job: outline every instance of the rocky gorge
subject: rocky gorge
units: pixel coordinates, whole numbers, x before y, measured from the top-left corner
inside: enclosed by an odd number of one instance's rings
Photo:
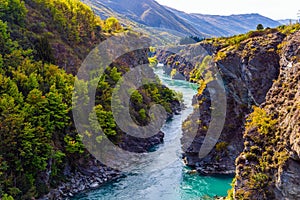
[[[250,147],[245,146],[244,142],[247,142],[247,132],[246,128],[247,118],[253,111],[253,106],[266,107],[274,87],[275,83],[288,73],[283,71],[292,67],[297,61],[297,42],[298,37],[296,33],[287,35],[275,29],[270,29],[263,32],[253,32],[235,44],[226,44],[225,40],[230,40],[230,38],[223,40],[209,40],[196,44],[184,47],[179,51],[177,46],[173,49],[157,51],[156,55],[159,61],[165,64],[165,71],[169,74],[173,73],[174,79],[184,79],[195,82],[204,77],[198,73],[205,64],[208,69],[212,66],[219,70],[226,90],[226,114],[224,127],[214,149],[203,159],[199,159],[198,153],[203,142],[211,119],[211,105],[210,92],[205,81],[200,81],[204,86],[200,88],[193,101],[194,106],[198,107],[200,111],[200,119],[195,123],[193,113],[183,124],[183,136],[181,140],[183,147],[190,139],[189,133],[193,129],[197,129],[197,134],[191,146],[187,147],[184,153],[184,160],[188,166],[196,168],[199,173],[204,175],[221,174],[236,174],[236,179],[233,196],[238,199],[243,197],[250,187],[247,183],[250,177],[245,177],[245,168],[253,163],[245,158],[244,153],[249,151]],[[44,199],[57,199],[72,196],[80,192],[99,187],[104,183],[118,177],[120,173],[104,166],[93,158],[88,163],[78,167],[76,172],[69,173],[66,166],[65,174],[69,177],[69,183],[64,183],[55,190],[51,191]],[[297,182],[289,189],[285,188],[283,181],[295,180],[289,171],[297,169],[297,154],[291,153],[293,159],[288,162],[287,166],[268,176],[274,175],[275,179],[270,178],[270,187],[274,191],[272,195],[282,196],[297,195]],[[145,152],[163,141],[164,134],[161,132],[151,138],[144,140],[129,137],[124,134],[118,145],[124,149],[134,152]],[[114,66],[122,67],[126,66],[130,68],[147,62],[148,51],[142,50],[122,57],[115,62]],[[177,113],[180,109],[180,104],[174,100],[172,104],[172,113]],[[270,194],[263,196],[256,196],[246,193],[246,198],[268,198]],[[297,132],[294,131],[292,138],[297,138]],[[297,144],[292,143],[293,148],[297,148]],[[252,142],[250,146],[256,146]],[[296,81],[294,87],[298,86]],[[288,193],[293,190],[293,194]],[[175,54],[171,52],[180,52]],[[254,165],[258,164],[256,160]]]
[[[298,31],[286,37],[283,41],[279,51],[280,61],[280,71],[279,76],[274,82],[266,97],[266,101],[259,106],[262,111],[255,111],[249,119],[254,123],[248,124],[244,136],[245,146],[243,151],[237,160],[236,181],[234,186],[235,196],[238,199],[246,197],[249,199],[257,198],[258,199],[300,199],[299,182],[299,177],[300,173],[299,168],[300,164],[299,153],[299,139],[300,129],[299,102],[300,80],[299,66],[300,50],[300,32]],[[254,119],[259,115],[261,120],[267,124],[258,124]],[[274,125],[268,128],[268,134],[263,133],[262,128],[266,128],[270,124]],[[251,158],[248,156],[255,151],[256,156]],[[265,113],[265,117],[261,116],[261,112]],[[260,181],[260,187],[257,181]],[[254,149],[258,149],[257,153]],[[257,188],[256,190],[250,190]]]
[[[149,199],[158,198],[179,200],[219,196],[224,196],[234,175],[233,187],[228,194],[228,199],[299,199],[299,163],[300,158],[299,123],[299,96],[300,24],[263,29],[231,37],[209,38],[193,45],[168,47],[156,50],[155,57],[164,65],[165,75],[161,68],[150,69],[151,61],[157,64],[155,58],[148,58],[151,50],[149,38],[126,27],[113,16],[104,20],[96,16],[92,8],[76,0],[4,0],[0,7],[0,193],[0,199],[68,199],[79,193],[89,196],[84,192],[96,189],[95,199]],[[127,167],[129,159],[105,147],[105,140],[128,154],[134,152],[137,156],[132,159],[137,169],[126,174],[97,158],[98,154],[103,154],[114,163]],[[98,55],[104,53],[109,59],[115,56],[108,64],[103,58],[84,66],[85,77],[75,76],[91,51]],[[146,131],[134,128],[149,125],[159,125],[150,138],[140,138]],[[123,130],[114,114],[114,110],[121,114],[129,129]],[[158,104],[167,112],[155,114],[151,107]],[[122,78],[137,68],[132,80],[127,82]],[[100,49],[94,47],[103,43],[109,46]],[[155,82],[148,82],[145,78],[151,78]],[[113,97],[115,91],[122,95]],[[78,126],[77,119],[84,118]],[[212,152],[207,144],[213,145]],[[127,87],[120,89],[124,82]],[[204,145],[204,153],[199,156]],[[182,109],[183,99],[186,107]],[[222,174],[227,176],[209,176]],[[135,133],[136,138],[129,133]]]
[[[252,31],[247,34],[226,38],[212,39],[187,46],[181,47],[181,51],[170,48],[156,51],[157,60],[165,64],[165,72],[174,74],[174,78],[180,77],[190,81],[196,82],[202,79],[198,93],[194,98],[194,104],[200,111],[200,117],[198,121],[193,120],[197,113],[193,113],[183,124],[183,132],[182,145],[184,146],[192,129],[197,129],[196,138],[183,154],[186,164],[193,167],[201,174],[236,174],[234,189],[229,197],[236,199],[298,199],[299,195],[297,178],[299,174],[298,167],[299,163],[298,152],[299,145],[298,141],[299,129],[299,107],[298,103],[299,87],[299,32],[295,27],[280,27],[276,29],[267,29],[263,31]],[[212,151],[205,158],[199,159],[198,153],[206,135],[211,118],[212,109],[210,95],[203,73],[203,65],[207,70],[212,66],[218,69],[225,87],[227,102],[225,124],[220,137]],[[251,125],[256,107],[264,110],[272,116],[265,124],[272,124],[271,118],[277,121],[273,130],[267,130],[268,134],[257,138],[257,126]],[[278,138],[271,145],[270,138]],[[264,121],[261,113],[258,121]],[[265,165],[271,165],[273,162],[273,166],[266,169]],[[271,161],[271,157],[277,161]],[[260,180],[264,183],[259,184]]]
[[[46,200],[51,199],[65,199],[85,191],[96,189],[106,183],[123,176],[123,173],[115,169],[109,167],[100,162],[92,155],[88,151],[84,157],[79,157],[74,167],[74,163],[66,164],[63,171],[64,180],[59,185],[54,187],[49,193],[40,199]],[[161,131],[148,138],[137,138],[126,133],[119,129],[117,129],[117,135],[110,138],[113,143],[124,150],[137,153],[146,153],[159,144],[163,143],[164,139],[164,133]],[[138,65],[148,64],[148,49],[142,49],[127,53],[114,61],[111,65],[118,68],[123,73],[124,73]],[[168,105],[170,109],[167,114],[167,118],[172,118],[173,115],[178,113],[182,109],[182,105],[177,99],[170,97]],[[147,94],[140,87],[139,89],[145,100],[144,105],[148,105],[152,102],[151,95]],[[132,116],[137,117],[139,116],[138,109],[136,112],[137,106],[132,98],[130,102]],[[160,85],[160,91],[173,94],[167,87]],[[154,78],[156,76],[150,67],[147,76]],[[137,123],[141,123],[141,119],[140,121],[134,121]],[[52,173],[49,171],[44,174]],[[142,79],[142,77],[137,77],[138,79]]]

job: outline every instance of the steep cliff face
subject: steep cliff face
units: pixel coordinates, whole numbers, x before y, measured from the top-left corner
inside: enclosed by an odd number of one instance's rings
[[[248,124],[244,135],[245,141],[245,147],[242,153],[237,160],[237,165],[235,189],[233,197],[237,199],[300,199],[300,185],[299,181],[300,175],[300,144],[299,140],[300,132],[300,63],[300,32],[296,32],[285,39],[281,44],[280,59],[280,73],[279,77],[273,84],[266,97],[266,102],[261,104],[261,108],[257,108],[255,112],[250,115]]]
[[[187,80],[199,82],[200,86],[198,93],[193,100],[195,108],[199,107],[200,115],[195,112],[184,122],[182,143],[183,147],[190,139],[191,132],[196,128],[197,134],[192,144],[184,153],[185,160],[187,164],[195,167],[202,174],[236,174],[234,181],[234,187],[229,193],[228,199],[300,199],[300,182],[299,184],[300,172],[300,100],[300,36],[299,25],[256,32],[251,32],[246,35],[241,35],[230,38],[224,38],[214,39],[185,47],[183,51],[177,51],[173,49],[160,51],[156,54],[158,59],[165,64],[166,72],[174,74],[174,70]],[[199,73],[203,71],[204,65],[207,69],[213,66],[219,70],[226,90],[227,107],[225,124],[220,137],[213,150],[204,159],[199,159],[198,153],[206,135],[211,118],[212,109],[211,96],[207,83]],[[193,54],[193,50],[201,47],[207,50],[197,54]],[[207,56],[212,56],[212,62],[207,62]],[[175,55],[169,52],[180,52]]]
[[[169,48],[170,47],[159,49],[157,49],[156,54],[157,59],[160,63],[164,64],[164,70],[167,74],[171,74],[172,70],[176,71],[175,77],[172,78],[177,79],[184,79],[190,82],[190,78],[192,70],[196,67],[197,63],[201,63],[204,58],[208,55],[212,55],[216,51],[217,47],[212,46],[211,44],[201,43],[199,44],[194,44],[186,46],[177,46]]]
[[[213,66],[217,68],[222,78],[226,92],[227,105],[225,124],[220,137],[214,149],[203,159],[198,159],[198,153],[206,135],[211,119],[211,101],[208,87],[201,88],[194,100],[195,106],[199,106],[200,112],[199,124],[197,124],[197,135],[194,141],[184,154],[186,163],[197,168],[199,172],[207,174],[215,173],[220,174],[227,174],[234,173],[235,169],[235,159],[240,154],[243,149],[243,135],[245,120],[245,116],[250,113],[253,105],[258,105],[264,102],[267,93],[272,85],[274,80],[278,77],[280,65],[279,66],[280,57],[277,52],[277,47],[283,40],[285,36],[278,31],[270,29],[264,32],[254,32],[250,33],[239,41],[232,44],[226,44],[223,40],[207,41],[194,45],[186,47],[184,53],[192,57],[192,61],[187,63],[183,61],[181,55],[176,55],[166,56],[166,52],[159,52],[158,59],[164,62],[169,70],[175,69],[189,80],[197,81],[201,77],[197,76],[199,65],[204,62],[206,55],[213,55],[211,62],[208,62],[206,67]],[[184,133],[182,141],[183,145],[188,139],[190,130],[196,123],[192,120],[195,116],[191,115],[184,124],[183,129]],[[202,55],[193,55],[193,50],[200,46],[206,50]],[[228,38],[228,40],[237,40],[240,38]]]

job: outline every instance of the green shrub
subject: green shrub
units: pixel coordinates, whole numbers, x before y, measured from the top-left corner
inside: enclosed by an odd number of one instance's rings
[[[140,115],[141,120],[145,120],[147,117],[145,109],[141,109],[139,112],[139,117]]]
[[[5,22],[14,23],[20,25],[24,25],[24,21],[27,11],[24,1],[18,0],[1,0],[0,5],[0,20],[4,21]]]
[[[4,194],[1,199],[4,200],[14,200],[14,198],[13,197],[8,195],[9,194]]]
[[[173,79],[177,73],[177,70],[176,69],[172,69],[171,73],[170,74],[170,75]]]
[[[269,178],[270,177],[266,174],[262,173],[256,173],[258,174],[253,174],[250,179],[249,183],[252,189],[261,189],[267,186]]]
[[[139,92],[135,90],[131,95],[131,99],[134,103],[138,104],[142,104],[143,102],[143,97]]]
[[[261,151],[261,149],[257,146],[251,146],[250,148],[250,152],[256,154],[260,153]]]
[[[250,152],[246,153],[245,152],[245,157],[249,162],[252,161],[257,161],[258,159],[258,157],[253,153],[248,153]]]
[[[175,96],[174,96],[176,100],[177,100],[182,103],[184,102],[183,95],[183,93],[181,92],[175,92]]]
[[[103,30],[107,32],[119,32],[123,30],[123,28],[117,19],[113,17],[111,17],[107,18],[104,22],[104,25]]]
[[[264,28],[265,27],[261,24],[258,24],[256,29],[259,30],[263,30]]]
[[[156,52],[156,48],[152,46],[151,47],[150,45],[149,50],[151,53],[155,53]]]
[[[157,57],[155,56],[153,57],[148,58],[150,68],[151,67],[156,67],[158,63]]]
[[[77,135],[75,139],[72,137],[68,135],[67,134],[64,138],[64,140],[66,144],[66,151],[70,153],[78,153],[82,154],[84,151],[84,145],[82,143],[81,139],[79,135]],[[58,155],[61,157],[62,155],[63,154]]]
[[[231,184],[232,188],[227,191],[227,198],[226,196],[225,200],[233,200],[234,198],[234,187],[236,182],[236,178],[233,179]]]
[[[226,150],[228,145],[230,145],[226,142],[220,142],[216,144],[216,151],[220,152]]]
[[[218,51],[217,55],[215,56],[214,60],[217,62],[224,59],[225,57],[226,59],[226,53],[222,51]]]
[[[272,116],[268,115],[266,111],[264,109],[257,107],[253,107],[254,110],[250,115],[246,124],[246,129],[255,128],[257,128],[258,132],[261,134],[267,135],[269,133],[273,130],[275,125],[277,122],[277,120],[273,119],[272,120]]]

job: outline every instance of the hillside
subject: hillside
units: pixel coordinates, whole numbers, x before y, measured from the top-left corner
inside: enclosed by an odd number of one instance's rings
[[[194,13],[188,14],[171,8],[167,8],[178,16],[185,20],[196,28],[200,32],[213,36],[230,36],[248,32],[250,30],[255,30],[258,24],[262,24],[266,27],[272,27],[270,28],[276,27],[280,25],[280,23],[276,21],[258,14],[250,14],[232,15],[228,16],[212,15],[207,15]]]
[[[300,31],[288,36],[281,44],[278,53],[280,57],[280,72],[278,78],[274,82],[266,97],[266,101],[257,108],[255,108],[253,113],[248,117],[248,121],[244,135],[244,142],[245,146],[243,151],[236,161],[236,176],[233,196],[237,199],[300,199],[299,183],[300,173],[300,144],[299,140],[300,134],[300,100],[299,102],[300,93]]]
[[[128,50],[133,44],[143,43],[149,39],[143,35],[132,31],[127,22],[151,33],[145,26],[155,26],[155,38],[164,33],[168,39],[160,40],[164,43],[178,37],[162,31],[173,29],[174,33],[189,34],[191,25],[153,1],[126,1],[107,1],[115,10],[106,5],[95,3],[93,9],[108,15],[117,13],[118,20],[112,17],[104,20],[95,15],[91,8],[78,0],[2,0],[0,6],[0,200],[55,199],[67,199],[80,192],[97,188],[121,175],[121,172],[111,168],[98,161],[87,149],[83,141],[92,141],[95,149],[104,146],[103,136],[107,137],[114,147],[130,152],[142,154],[151,151],[164,140],[164,133],[158,130],[149,138],[134,137],[121,130],[114,117],[113,109],[123,114],[127,103],[132,133],[136,132],[136,123],[140,127],[147,126],[151,120],[157,122],[158,117],[148,112],[153,104],[160,104],[166,111],[169,119],[182,108],[178,98],[182,96],[162,85],[159,80],[146,84],[132,91],[131,83],[124,82],[129,88],[121,89],[117,84],[125,74],[140,64],[147,70],[147,76],[156,79],[152,69],[148,67],[150,51],[148,47],[124,53],[107,65],[100,61],[93,65],[106,68],[100,77],[102,71],[90,70],[94,66],[85,64],[89,80],[75,76],[88,54],[99,44],[114,38],[121,44],[126,39]],[[281,26],[229,37],[209,38],[196,44],[177,47],[173,49],[156,49],[156,56],[149,60],[155,64],[157,59],[165,64],[165,70],[174,78],[182,78],[199,84],[198,94],[194,96],[193,103],[195,110],[183,124],[182,148],[185,163],[204,175],[219,174],[235,174],[233,188],[228,194],[228,199],[299,199],[300,153],[300,106],[299,102],[300,80],[300,24],[289,26]],[[222,126],[221,137],[208,139],[215,146],[206,157],[200,159],[198,154],[207,134],[212,121],[217,127]],[[97,53],[103,53],[109,56],[117,51],[124,51],[120,48],[95,49]],[[80,127],[84,134],[78,132],[75,125],[76,117],[84,117],[84,122]],[[139,83],[145,82],[142,70],[136,70],[135,81]],[[117,164],[120,159],[117,154],[105,156]],[[224,128],[221,120],[213,122],[212,113],[219,117],[225,117]],[[113,96],[114,91],[120,91],[129,101]],[[218,112],[218,109],[225,97],[226,112]],[[220,91],[210,86],[224,85],[224,91]],[[95,93],[92,97],[89,89],[95,87]],[[112,106],[112,100],[119,103],[117,107]],[[75,80],[79,89],[74,91]],[[116,2],[123,5],[123,9],[117,6]],[[103,130],[103,135],[99,135],[99,129]],[[220,71],[217,77],[214,69]],[[222,81],[213,79],[220,76]],[[140,188],[144,195],[145,188]],[[143,185],[137,181],[136,186]],[[195,137],[190,136],[195,131]],[[194,140],[190,146],[190,139]],[[195,173],[191,171],[182,173]]]
[[[111,16],[114,16],[119,19],[121,23],[138,31],[146,34],[153,39],[153,43],[158,45],[171,44],[176,44],[182,38],[188,36],[197,36],[201,38],[205,37],[228,36],[247,32],[256,29],[257,24],[261,23],[266,27],[275,27],[280,25],[280,23],[266,17],[256,14],[233,15],[229,16],[206,15],[198,14],[189,14],[170,8],[163,6],[152,0],[146,0],[140,1],[136,0],[132,1],[126,0],[111,1],[107,0],[84,0],[84,2],[92,6],[96,13],[104,19]]]
[[[292,23],[293,24],[298,22],[298,20],[296,19],[284,19],[280,20],[276,20],[283,25],[290,25]]]
[[[200,35],[200,32],[196,30],[193,26],[183,20],[170,11],[153,0],[139,0],[141,1],[136,0],[132,1],[133,0],[117,0],[113,1],[107,0],[101,0],[100,2],[104,5],[108,7],[117,13],[133,21],[143,25],[156,28],[173,30],[185,35]],[[97,2],[98,1],[91,1],[91,3]]]
[[[157,24],[153,26],[148,25],[148,24],[139,18],[136,14],[131,14],[133,13],[130,9],[134,8],[128,8],[126,12],[124,7],[120,12],[120,6],[116,5],[115,1],[100,1],[96,0],[92,1],[86,0],[82,1],[92,7],[96,14],[100,16],[103,19],[113,16],[117,18],[124,26],[134,30],[138,32],[143,33],[152,39],[152,43],[159,46],[168,44],[172,44],[176,43],[183,37],[187,35],[203,35],[195,31],[194,28],[189,25],[185,27],[187,23],[181,24],[183,21],[175,23],[176,27],[172,24],[172,27],[168,27],[168,22],[166,17],[163,17],[165,21],[164,24],[166,25]],[[145,5],[152,4],[156,7],[160,7],[153,1],[147,1]],[[141,2],[137,0],[136,4],[137,2],[141,7]],[[172,14],[171,19],[175,16]],[[155,18],[159,18],[162,16],[158,16]],[[172,23],[174,23],[175,17]],[[162,7],[158,9],[163,9]],[[169,11],[166,12],[170,13]]]
[[[94,14],[91,8],[76,0],[28,0],[24,1],[16,0],[3,0],[0,6],[0,139],[0,199],[64,199],[74,194],[88,189],[95,188],[119,175],[117,171],[105,166],[89,153],[83,144],[83,139],[88,138],[96,139],[98,145],[103,145],[101,139],[98,134],[99,126],[95,127],[95,119],[88,113],[86,124],[92,130],[84,135],[78,133],[75,127],[72,111],[74,102],[81,98],[88,98],[86,94],[93,81],[80,80],[81,93],[74,93],[74,77],[86,56],[99,43],[119,33],[130,35],[138,40],[138,34],[126,30],[114,19],[102,20]],[[111,103],[112,91],[122,75],[139,63],[148,64],[148,48],[126,53],[116,60],[106,69],[101,81],[97,81],[96,99],[92,108],[96,114],[96,118],[107,137],[116,145],[126,150],[134,152],[146,152],[163,141],[164,134],[159,132],[146,139],[132,138],[118,128],[113,118]],[[137,90],[130,100],[130,112],[135,124],[147,124],[150,118],[147,112],[153,103],[161,103],[168,112],[168,116],[172,116],[179,104],[174,92],[159,84],[150,84]],[[90,74],[99,72],[91,71]]]
[[[194,108],[199,108],[183,124],[183,135],[182,142],[186,164],[196,168],[200,174],[235,174],[234,188],[229,194],[228,199],[299,199],[299,188],[299,109],[299,41],[300,27],[298,23],[292,26],[281,26],[275,29],[267,29],[263,31],[253,31],[246,34],[225,38],[219,38],[206,40],[200,43],[184,47],[183,51],[176,55],[172,54],[172,49],[166,49],[157,52],[157,58],[166,65],[166,71],[173,74],[173,70],[188,80],[200,83],[200,88],[194,100]],[[212,104],[216,94],[209,92],[217,90],[212,85],[219,85],[220,83],[224,84],[226,95],[226,109],[225,122],[219,138],[211,141],[216,144],[210,153],[202,159],[198,154],[211,124],[213,111],[217,109],[216,104]],[[216,81],[210,74],[215,66],[219,70],[222,82]],[[193,130],[198,131],[191,146],[185,147],[189,142]],[[195,123],[196,116],[199,120]]]

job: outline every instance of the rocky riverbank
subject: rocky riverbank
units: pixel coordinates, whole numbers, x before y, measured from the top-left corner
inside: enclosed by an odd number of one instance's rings
[[[76,171],[72,172],[70,170],[72,169],[68,166],[66,167],[64,173],[66,180],[58,185],[55,189],[51,190],[48,194],[39,199],[41,200],[60,200],[67,199],[74,196],[76,194],[83,192],[101,187],[101,185],[121,176],[120,172],[114,170],[110,168],[105,166],[95,159],[91,159],[89,162],[77,167]]]
[[[51,166],[54,164],[50,161],[48,162],[49,168],[40,179],[49,188],[51,188],[49,193],[40,199],[63,199],[74,196],[75,194],[99,187],[105,183],[114,179],[123,174],[110,168],[97,161],[93,157],[88,151],[84,149],[84,153],[80,155],[73,154],[70,158],[64,165],[63,174],[61,180],[56,181],[55,184],[50,185],[49,177]],[[164,103],[166,109],[168,109],[168,118],[169,118],[181,111],[181,104],[176,98],[173,92],[164,86],[157,84],[158,85],[153,84],[150,88],[138,88],[139,94],[134,97],[137,99],[130,99],[130,113],[135,123],[142,125],[146,125],[150,119],[147,113],[147,111],[152,103],[159,103],[157,101]],[[122,131],[110,121],[106,121],[105,123],[110,123],[111,129],[114,134],[108,136],[111,141],[117,146],[127,151],[139,153],[148,152],[157,145],[163,143],[164,133],[160,131],[153,136],[145,139],[130,136]],[[126,54],[117,59],[112,65],[120,71],[120,76],[136,66],[148,63],[148,49],[140,49]],[[155,74],[150,67],[148,73],[149,78],[155,78]],[[100,98],[105,97],[109,94],[102,94],[98,96],[100,102],[108,100]],[[109,80],[113,88],[114,84],[113,79],[109,76]],[[107,119],[112,115],[101,115]],[[142,79],[142,76],[136,78]],[[113,75],[117,76],[118,72]],[[155,94],[152,90],[155,90]]]
[[[101,163],[94,158],[89,154],[89,158],[85,158],[81,159],[76,162],[76,166],[72,166],[72,167],[67,164],[64,170],[64,180],[60,182],[57,186],[52,186],[53,189],[46,195],[39,199],[44,200],[58,200],[67,199],[77,194],[101,187],[102,185],[119,177],[122,176],[122,173],[106,166]],[[138,138],[125,134],[122,135],[122,139],[117,145],[124,150],[132,152],[140,153],[144,153],[150,151],[154,147],[164,142],[164,134],[161,130],[160,132],[149,138]],[[174,114],[178,114],[182,110],[182,106],[177,100],[172,103],[172,114],[167,114],[170,119]]]
[[[118,143],[118,146],[127,151],[139,153],[143,153],[148,152],[154,147],[162,143],[164,138],[164,133],[161,131],[156,134],[148,138],[137,138],[127,134],[124,134],[120,137],[122,137],[121,142]],[[178,101],[172,101],[171,103],[171,107],[172,113],[167,113],[167,120],[172,118],[175,115],[180,113],[183,107],[183,105]]]

